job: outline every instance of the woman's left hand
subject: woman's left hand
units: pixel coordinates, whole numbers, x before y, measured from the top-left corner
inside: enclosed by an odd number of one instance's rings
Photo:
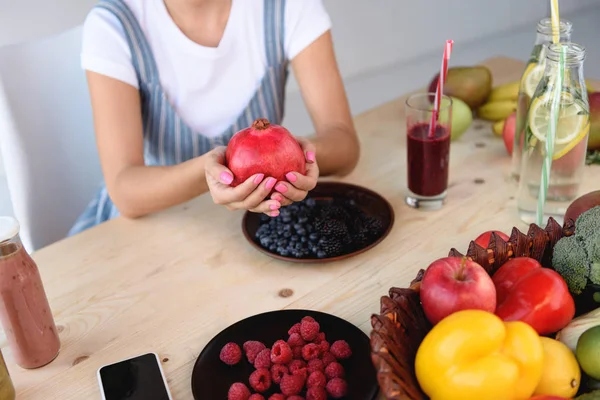
[[[271,199],[280,202],[283,207],[294,202],[302,201],[307,195],[309,191],[315,188],[319,175],[319,168],[316,159],[316,150],[314,145],[309,141],[303,138],[297,138],[304,152],[306,160],[306,176],[295,171],[289,172],[286,176],[287,182],[283,181],[277,182],[274,188],[276,192],[271,195]]]

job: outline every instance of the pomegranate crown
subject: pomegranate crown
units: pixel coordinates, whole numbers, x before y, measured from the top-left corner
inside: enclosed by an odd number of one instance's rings
[[[257,118],[253,123],[252,127],[255,129],[259,130],[263,130],[267,129],[270,125],[270,123],[268,119],[264,118]]]

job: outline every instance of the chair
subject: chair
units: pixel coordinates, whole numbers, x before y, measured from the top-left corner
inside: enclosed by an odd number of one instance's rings
[[[80,68],[81,26],[63,33],[31,42],[0,48],[0,142],[14,214],[21,224],[21,237],[27,249],[33,251],[63,238],[84,208],[93,197],[101,181],[101,171],[94,138],[91,108],[84,71]]]

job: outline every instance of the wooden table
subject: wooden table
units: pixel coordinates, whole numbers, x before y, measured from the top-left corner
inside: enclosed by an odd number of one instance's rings
[[[225,327],[248,316],[271,310],[290,308],[314,309],[338,315],[370,333],[370,316],[379,310],[379,299],[392,286],[404,286],[432,261],[447,254],[450,248],[466,249],[469,241],[485,230],[498,229],[508,232],[514,225],[526,229],[517,216],[514,188],[507,179],[510,161],[501,139],[493,135],[489,124],[477,121],[460,140],[452,144],[448,202],[442,210],[433,212],[415,211],[404,204],[406,173],[404,99],[399,99],[355,118],[362,144],[362,158],[355,172],[343,180],[374,189],[390,201],[396,214],[395,226],[387,239],[370,251],[342,262],[318,265],[295,265],[277,261],[256,251],[244,240],[240,227],[242,213],[233,213],[212,204],[208,195],[162,213],[135,221],[117,219],[38,251],[33,255],[40,268],[62,338],[63,347],[58,359],[40,370],[24,371],[15,365],[7,348],[5,354],[20,400],[100,399],[95,373],[100,366],[149,351],[160,354],[175,400],[191,399],[191,375],[194,362],[206,343]],[[497,57],[485,63],[492,69],[495,84],[518,80],[523,69],[522,62]],[[600,167],[586,167],[583,192],[595,190],[593,175],[600,173]],[[291,289],[291,295],[285,296],[283,289]]]

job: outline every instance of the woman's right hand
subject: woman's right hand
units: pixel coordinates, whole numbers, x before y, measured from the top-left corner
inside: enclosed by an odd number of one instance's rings
[[[267,198],[276,183],[276,179],[272,177],[266,177],[262,174],[257,174],[250,177],[246,181],[235,187],[229,186],[233,180],[233,175],[231,171],[224,166],[226,148],[222,146],[214,149],[206,154],[205,172],[207,184],[213,200],[215,204],[226,206],[230,210],[247,210],[258,213],[263,213],[272,217],[278,216],[281,205],[279,201]]]

